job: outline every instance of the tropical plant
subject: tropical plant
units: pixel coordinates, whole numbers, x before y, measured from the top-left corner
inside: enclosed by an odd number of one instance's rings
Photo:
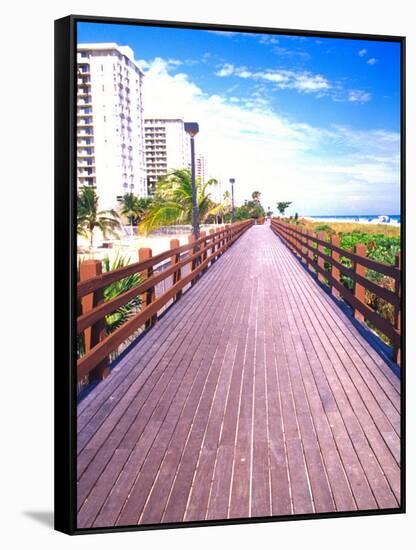
[[[323,223],[315,226],[314,227],[314,232],[318,233],[320,232],[324,232],[331,236],[336,234],[336,232],[330,225]]]
[[[190,169],[179,169],[171,172],[162,178],[157,182],[152,202],[144,218],[140,224],[140,229],[146,233],[159,227],[176,223],[181,223],[183,224],[192,223],[192,181]],[[202,184],[200,178],[196,178],[197,203],[198,207],[198,221],[201,223],[211,216],[216,216],[221,211],[222,205],[214,202],[210,197],[209,188],[218,182],[213,178]]]
[[[285,211],[292,203],[293,202],[278,202],[277,205],[277,209],[282,216],[284,215]]]
[[[133,234],[133,225],[136,220],[137,222],[138,212],[138,198],[135,194],[131,193],[126,193],[122,198],[120,206],[120,214],[121,214],[127,217],[130,223],[131,230],[131,234]]]
[[[133,316],[142,306],[142,301],[139,296],[135,296],[134,298],[105,317],[105,328],[108,335],[121,326]],[[108,301],[126,292],[132,288],[139,285],[143,280],[141,274],[135,273],[111,284],[104,289],[104,301]],[[117,254],[111,262],[108,256],[102,261],[103,271],[107,272],[122,268],[129,264],[129,259],[121,255]],[[78,358],[85,354],[85,347],[84,334],[82,333],[77,336],[77,354]],[[77,279],[79,282],[80,265],[81,261],[79,258],[77,269]],[[81,302],[78,300],[78,315],[81,314]]]
[[[92,249],[93,243],[93,237],[94,229],[99,227],[105,239],[109,235],[117,235],[115,230],[120,228],[119,216],[115,210],[98,210],[98,196],[94,188],[89,186],[82,186],[79,190],[77,196],[77,230],[78,234],[90,239],[90,246]]]
[[[214,222],[222,223],[231,221],[232,207],[231,195],[229,191],[225,191],[223,195],[223,199],[221,203],[217,203],[217,206],[214,205],[209,215],[203,220],[207,223]]]
[[[257,202],[261,202],[260,201],[261,192],[257,191],[255,191],[252,193],[252,197],[253,201]]]
[[[264,209],[260,203],[256,201],[247,201],[247,199],[243,205],[235,209],[235,220],[239,221],[247,219],[264,217],[265,213]]]
[[[150,206],[152,199],[148,197],[140,197],[140,198],[132,193],[126,193],[123,197],[121,202],[120,209],[120,213],[128,218],[130,223],[131,231],[131,235],[133,235],[133,225],[137,224],[145,215]]]
[[[141,306],[142,302],[138,295],[124,305],[105,317],[107,333],[111,333],[131,318]],[[142,282],[141,274],[135,273],[111,284],[104,289],[104,301],[108,301],[128,291]],[[107,272],[119,269],[129,264],[129,259],[121,255],[117,254],[111,262],[108,256],[103,260],[103,271]]]

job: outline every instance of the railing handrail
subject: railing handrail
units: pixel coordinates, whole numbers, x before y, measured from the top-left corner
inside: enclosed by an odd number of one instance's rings
[[[308,239],[308,240],[338,253],[356,263],[358,263],[369,269],[373,270],[392,278],[396,279],[400,279],[400,269],[395,266],[387,264],[365,257],[356,254],[346,249],[337,246],[328,241],[322,240],[313,235],[310,235],[292,227],[281,220],[272,218],[272,223],[278,223],[286,230]],[[314,249],[315,253],[317,249]]]
[[[397,362],[399,362],[401,341],[400,334],[400,308],[401,304],[400,291],[400,253],[396,257],[396,266],[389,265],[374,261],[359,254],[351,252],[321,238],[322,232],[316,238],[311,231],[301,231],[274,217],[271,221],[271,228],[278,236],[282,238],[286,245],[305,262],[309,268],[315,270],[321,282],[327,281],[333,292],[339,295],[354,308],[355,316],[369,321],[381,332],[390,339],[393,345]],[[394,307],[394,324],[380,315],[364,301],[364,292],[365,288],[390,304]],[[365,267],[394,279],[395,288],[394,292],[378,285],[364,276],[365,274],[359,266]],[[352,279],[355,284],[354,291],[349,290],[340,282],[339,277],[340,272]],[[339,259],[340,255],[353,261],[354,268],[352,269],[342,264]],[[329,263],[331,271],[324,270],[324,261]],[[331,255],[325,254],[323,248],[331,250]],[[317,245],[315,249],[312,245],[313,243]],[[355,289],[360,289],[359,293]]]
[[[77,299],[83,301],[89,301],[89,308],[77,317],[77,334],[91,334],[95,327],[95,334],[101,334],[93,342],[90,336],[91,345],[77,363],[78,380],[108,363],[109,354],[116,350],[121,344],[143,325],[153,324],[159,310],[173,298],[177,299],[186,285],[193,284],[200,273],[204,271],[247,229],[253,224],[253,220],[245,220],[226,227],[209,235],[205,235],[197,240],[191,240],[187,245],[171,248],[159,255],[127,266],[132,269],[121,268],[86,279],[77,285],[78,292]],[[146,306],[109,335],[102,332],[105,317],[127,303],[135,297],[153,293],[149,301],[146,297]],[[103,288],[134,273],[146,273],[144,281],[120,295],[107,301],[103,301]],[[174,276],[172,286],[160,296],[154,297],[154,290],[156,285],[172,275]],[[152,268],[166,258],[171,258],[173,265],[155,275]],[[191,271],[185,276],[181,277],[181,268],[191,262]],[[180,255],[191,249],[192,253],[181,259]],[[104,371],[108,370],[105,365]]]

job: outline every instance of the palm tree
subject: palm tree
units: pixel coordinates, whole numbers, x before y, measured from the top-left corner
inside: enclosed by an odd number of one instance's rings
[[[278,202],[277,205],[277,209],[282,216],[284,215],[285,211],[292,203],[293,202]]]
[[[229,190],[226,190],[223,194],[223,201],[218,206],[218,210],[217,215],[221,217],[221,223],[224,223],[224,217],[232,213],[232,209],[231,194]]]
[[[146,233],[158,227],[175,223],[182,223],[186,224],[192,222],[192,184],[191,173],[189,169],[178,169],[164,176],[157,182],[154,197],[149,209],[146,214],[144,219],[140,225],[141,229]],[[202,185],[200,178],[196,178],[197,203],[198,207],[198,218],[199,222],[203,222],[210,216],[216,216],[221,206],[212,201],[208,190],[210,186],[217,183],[215,179],[211,179]]]
[[[98,196],[93,187],[84,186],[79,189],[77,197],[77,233],[90,238],[90,249],[93,245],[93,232],[96,227],[100,229],[105,239],[108,234],[117,235],[115,229],[120,228],[120,223],[118,219],[118,213],[114,210],[108,210],[98,211]]]
[[[138,197],[132,193],[126,193],[122,198],[120,213],[128,218],[130,222],[131,236],[133,236],[133,224],[135,220],[137,220],[139,213],[139,208]]]
[[[258,202],[260,201],[260,198],[261,192],[257,191],[255,191],[252,193],[252,197],[253,201]]]

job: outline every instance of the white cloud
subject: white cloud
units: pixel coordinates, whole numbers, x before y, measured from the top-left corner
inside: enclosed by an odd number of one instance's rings
[[[313,75],[305,74],[303,75],[299,75],[296,77],[294,87],[299,90],[307,92],[311,92],[325,90],[329,89],[331,87],[327,79],[320,75]]]
[[[268,82],[274,85],[275,89],[292,89],[302,93],[308,93],[313,94],[318,98],[329,96],[333,101],[340,102],[345,101],[362,103],[370,101],[372,97],[370,93],[363,90],[351,89],[353,90],[344,89],[340,84],[332,82],[322,74],[314,74],[308,71],[297,71],[284,69],[276,70],[268,69],[260,71],[253,71],[244,66],[237,67],[226,62],[215,74],[220,77],[228,77],[233,76],[245,79],[252,79],[258,81]]]
[[[176,59],[170,58],[168,59],[164,59],[163,62],[166,66],[169,69],[173,67],[177,67],[181,65],[183,65],[183,61]],[[151,67],[151,63],[146,60],[143,59],[139,60],[135,60],[135,63],[143,70],[147,70]],[[156,58],[156,60],[160,59],[161,58]]]
[[[294,89],[304,93],[316,92],[330,89],[331,85],[327,79],[323,76],[318,74],[313,74],[306,71],[299,72],[288,70],[277,70],[251,71],[244,67],[235,67],[230,64],[224,64],[220,70],[214,74],[221,77],[233,75],[242,78],[252,78],[256,80],[261,80],[271,82],[281,89]]]
[[[135,60],[136,65],[137,65],[143,70],[145,70],[149,68],[150,67],[150,63],[147,61],[143,59],[139,60]]]
[[[261,35],[259,39],[259,43],[264,44],[278,44],[279,42],[279,38],[278,40],[275,36],[269,35]]]
[[[364,103],[370,101],[372,97],[370,93],[360,90],[349,90],[348,95],[348,101],[353,102],[357,102]]]
[[[247,98],[232,95],[228,98],[217,94],[208,94],[183,73],[171,74],[168,63],[159,57],[150,63],[144,79],[144,102],[145,116],[178,117],[199,122],[200,131],[196,139],[198,148],[206,155],[211,175],[221,179],[224,192],[230,176],[236,179],[236,202],[241,203],[251,195],[254,188],[261,190],[263,206],[274,206],[277,200],[293,200],[292,210],[301,213],[349,213],[348,207],[359,209],[369,204],[377,210],[378,195],[383,191],[381,200],[392,202],[398,195],[400,138],[397,133],[380,130],[357,132],[345,127],[318,128],[302,121],[292,120],[271,109],[260,89]],[[380,202],[380,214],[387,210]],[[350,195],[360,198],[354,202],[349,199]],[[293,84],[293,77],[286,75]]]
[[[232,31],[224,31],[208,30],[207,32],[221,36],[228,37],[232,37],[240,33]]]
[[[241,78],[249,78],[255,76],[251,72],[245,69],[240,69],[235,73]]]
[[[234,66],[231,64],[225,63],[220,70],[215,73],[217,75],[215,76],[224,77],[229,76],[233,74],[234,70]]]
[[[362,49],[360,50],[359,50],[358,54],[360,57],[364,57],[368,53],[366,49]]]
[[[375,58],[370,58],[369,60],[368,58],[367,64],[373,65],[377,63],[379,61]]]
[[[279,46],[275,46],[272,51],[278,56],[290,58],[300,58],[305,60],[310,58],[310,54],[300,49],[287,48]]]

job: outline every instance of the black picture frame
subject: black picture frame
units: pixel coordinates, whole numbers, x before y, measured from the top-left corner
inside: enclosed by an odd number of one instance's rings
[[[404,36],[393,36],[246,26],[118,18],[94,16],[71,15],[55,21],[55,229],[55,398],[55,530],[72,535],[81,534],[235,524],[310,519],[404,513],[406,509],[405,415],[406,385],[405,347],[406,245],[406,195],[405,191],[406,173],[406,66],[405,52],[406,40]],[[304,514],[270,517],[197,521],[178,523],[80,529],[76,526],[76,375],[76,288],[76,97],[76,24],[82,22],[97,22],[113,24],[166,27],[170,28],[244,32],[251,33],[283,34],[292,36],[343,38],[397,42],[401,50],[401,144],[400,148],[401,198],[401,241],[402,259],[401,282],[402,293],[401,338],[402,360],[400,369],[401,389],[401,503],[399,507],[390,509]]]

